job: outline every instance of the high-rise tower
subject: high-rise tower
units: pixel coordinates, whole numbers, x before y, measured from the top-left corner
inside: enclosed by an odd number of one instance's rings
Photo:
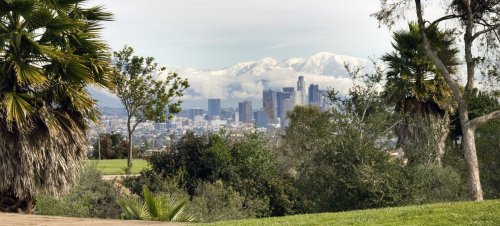
[[[303,76],[299,76],[299,78],[297,82],[297,90],[298,94],[300,97],[300,103],[298,103],[304,105],[307,104],[307,94],[306,96],[307,91],[306,91],[304,78]]]
[[[276,119],[277,115],[277,94],[275,91],[271,90],[264,90],[263,93],[263,109],[267,116],[268,116],[269,122],[271,122]]]
[[[214,118],[214,116],[220,116],[221,114],[221,100],[219,99],[208,99],[208,120],[213,120]]]
[[[252,121],[252,102],[250,101],[239,102],[238,113],[239,111],[239,122],[244,123],[251,123]]]

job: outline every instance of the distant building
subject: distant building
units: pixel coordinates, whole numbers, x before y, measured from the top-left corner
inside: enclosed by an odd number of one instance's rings
[[[280,118],[282,121],[285,115],[284,106],[284,101],[286,100],[290,100],[291,96],[291,93],[287,92],[277,92],[277,116],[280,117]]]
[[[188,109],[188,117],[193,120],[194,120],[195,116],[203,116],[204,114],[204,109],[198,108],[194,108],[196,109]]]
[[[271,90],[264,90],[263,93],[263,109],[267,116],[269,121],[274,121],[277,117],[277,95],[275,91]]]
[[[295,92],[294,87],[283,87],[283,92],[290,93],[291,93]]]
[[[251,123],[252,121],[252,102],[250,101],[243,101],[245,102],[240,102],[238,106],[239,106],[238,110],[239,114],[239,122],[244,123]]]
[[[214,116],[219,116],[220,118],[221,112],[221,100],[219,99],[208,99],[208,120],[212,120],[217,117]]]
[[[297,103],[303,105],[307,104],[307,100],[305,84],[304,78],[303,76],[299,76],[297,83],[297,92],[300,97],[301,98],[297,98],[300,100],[300,103]]]
[[[320,107],[321,101],[320,97],[319,86],[316,84],[311,84],[309,87],[309,105],[314,106]]]
[[[268,120],[266,112],[262,109],[262,110],[257,111],[253,113],[254,115],[255,123],[257,127],[262,128],[266,128],[268,124]]]
[[[234,121],[235,120],[234,116],[235,110],[232,108],[223,108],[225,109],[221,109],[221,118],[226,120],[230,120]]]

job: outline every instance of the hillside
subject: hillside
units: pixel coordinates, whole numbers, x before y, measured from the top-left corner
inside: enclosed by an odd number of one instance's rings
[[[257,219],[220,222],[208,225],[302,225],[500,225],[500,200],[489,200],[491,201],[475,202],[443,203],[437,204],[391,208],[365,210],[345,212],[316,214],[298,215],[284,217]]]

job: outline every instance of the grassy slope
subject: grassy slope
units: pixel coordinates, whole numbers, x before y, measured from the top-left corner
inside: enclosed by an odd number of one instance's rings
[[[282,217],[219,222],[210,225],[500,225],[500,200],[489,200],[491,201],[475,202],[445,203],[437,204],[392,208],[376,209],[357,211],[318,214],[298,215]]]
[[[97,169],[101,170],[102,171],[104,175],[118,175],[125,174],[124,169],[127,165],[127,160],[125,159],[111,159],[107,160],[89,160],[91,163],[96,164]],[[133,161],[133,165],[131,171],[132,174],[136,174],[140,172],[142,169],[149,168],[149,166],[146,160],[140,159],[134,159]]]

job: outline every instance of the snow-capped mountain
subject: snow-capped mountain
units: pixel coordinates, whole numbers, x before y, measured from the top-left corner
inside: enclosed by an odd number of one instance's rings
[[[256,100],[255,106],[259,106],[263,90],[268,89],[280,90],[284,87],[296,87],[296,83],[298,76],[304,76],[306,87],[310,84],[319,84],[320,89],[334,88],[345,93],[352,84],[344,67],[345,64],[355,67],[362,67],[368,73],[373,72],[373,67],[370,61],[363,59],[348,56],[338,55],[326,52],[321,52],[306,58],[292,58],[283,60],[279,60],[268,57],[253,61],[239,63],[229,67],[220,69],[204,70],[199,70],[194,68],[176,67],[170,70],[175,71],[181,76],[188,79],[190,87],[186,92],[183,98],[185,104],[204,107],[207,98],[220,98],[230,106],[237,104],[237,102],[245,99]]]

